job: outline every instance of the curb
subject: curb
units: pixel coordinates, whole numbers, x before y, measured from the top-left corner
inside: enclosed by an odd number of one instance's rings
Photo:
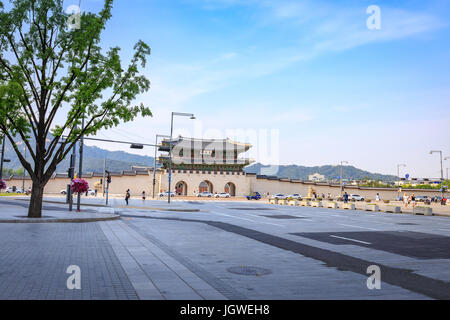
[[[107,221],[120,220],[121,217],[118,214],[113,216],[106,217],[88,218],[51,218],[47,219],[33,218],[29,219],[25,218],[21,219],[11,219],[13,220],[0,219],[0,224],[19,223],[27,224],[28,223],[87,223],[92,222]]]

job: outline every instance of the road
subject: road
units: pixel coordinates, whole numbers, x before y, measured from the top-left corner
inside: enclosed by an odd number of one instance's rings
[[[170,208],[162,201],[150,201],[132,200],[127,208],[121,199],[113,199],[112,203],[123,218],[119,221],[80,224],[0,225],[0,239],[4,245],[0,250],[0,298],[49,299],[319,299],[450,299],[450,219],[445,217],[431,217],[303,207],[274,206],[257,202],[203,201],[175,201]],[[68,291],[65,287],[67,265],[79,265],[83,275],[81,291]],[[381,289],[368,289],[368,266],[378,266],[380,270]],[[32,278],[44,268],[50,276]]]

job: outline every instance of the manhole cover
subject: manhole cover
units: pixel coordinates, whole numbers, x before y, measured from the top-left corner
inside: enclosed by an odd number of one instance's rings
[[[305,219],[305,217],[299,217],[288,215],[261,215],[264,217],[275,219]]]
[[[234,274],[252,276],[261,276],[271,274],[272,272],[271,270],[257,267],[243,266],[239,266],[241,267],[231,267],[227,269],[227,271]]]

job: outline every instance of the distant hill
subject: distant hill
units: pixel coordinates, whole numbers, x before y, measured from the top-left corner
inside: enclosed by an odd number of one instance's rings
[[[279,166],[277,171],[271,170],[271,166],[265,166],[258,163],[245,168],[246,173],[254,173],[262,175],[270,175],[284,178],[308,180],[309,176],[318,173],[325,176],[327,180],[339,179],[340,173],[340,166],[334,166],[328,165],[324,166],[308,167],[295,165]],[[397,179],[397,177],[390,175],[385,175],[377,173],[372,173],[350,166],[343,166],[343,175],[344,179],[357,180],[367,179],[371,180],[388,181],[392,181]]]
[[[121,151],[110,151],[95,147],[85,145],[83,152],[84,153],[83,160],[83,172],[87,173],[96,172],[103,172],[105,157],[107,160],[107,169],[112,172],[119,172],[125,170],[130,170],[131,166],[144,166],[153,167],[154,161],[154,157],[136,155]],[[11,159],[11,163],[5,163],[4,168],[11,169],[17,170],[23,168],[12,147],[8,143],[6,144],[5,159]],[[65,160],[58,165],[57,172],[66,172],[70,164],[69,155]],[[78,165],[79,155],[77,151],[77,159],[76,170],[78,170]],[[30,161],[29,154],[26,160]]]
[[[84,145],[84,151],[83,172],[103,172],[104,159],[107,158],[107,169],[113,172],[118,172],[126,170],[130,170],[131,166],[145,166],[152,167],[154,163],[153,157],[132,154],[122,151],[110,151],[95,147]],[[258,163],[250,166],[244,169],[246,172],[280,177],[294,179],[308,180],[309,176],[318,173],[324,175],[328,180],[339,179],[340,173],[340,167],[330,165],[317,167],[308,167],[295,165],[279,166],[276,171],[270,170],[270,166],[264,166]],[[384,181],[393,181],[397,177],[390,175],[385,175],[377,173],[372,173],[350,166],[343,166],[343,175],[345,179],[366,179]],[[22,167],[11,146],[7,142],[5,156],[7,159],[11,159],[11,163],[5,163],[4,167],[10,169],[18,170]],[[57,172],[66,172],[69,166],[69,156],[57,167]],[[78,169],[78,159],[79,155],[77,152],[77,162],[76,169]]]

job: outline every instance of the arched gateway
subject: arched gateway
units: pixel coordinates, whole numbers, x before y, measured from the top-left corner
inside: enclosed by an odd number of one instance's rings
[[[183,181],[179,181],[181,182],[176,183],[175,187],[176,193],[175,191],[176,195],[184,196],[187,196],[188,192],[187,183]]]
[[[210,181],[204,180],[206,181],[202,181],[199,186],[199,192],[208,192],[213,193],[213,185]]]
[[[230,182],[225,185],[224,192],[228,193],[232,196],[234,197],[236,194],[236,187],[234,183],[233,183]]]

